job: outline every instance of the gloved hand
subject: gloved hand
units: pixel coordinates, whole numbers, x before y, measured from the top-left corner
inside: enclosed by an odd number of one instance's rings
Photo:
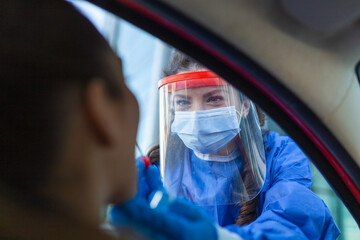
[[[152,165],[148,166],[146,169],[145,164],[145,163],[138,158],[137,160],[138,182],[138,192],[136,196],[136,198],[140,198],[149,201],[150,195],[157,190],[162,189],[163,185],[161,179],[159,170],[156,166]]]
[[[122,205],[113,207],[109,212],[109,218],[111,223],[116,227],[131,227],[138,231],[142,232],[146,236],[152,239],[194,240],[200,240],[204,239],[209,240],[218,240],[217,231],[214,223],[200,207],[185,199],[176,199],[167,206],[167,208],[150,208],[147,202],[140,198],[135,198]]]

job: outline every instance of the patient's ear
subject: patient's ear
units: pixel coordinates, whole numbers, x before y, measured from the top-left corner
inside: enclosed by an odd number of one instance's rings
[[[90,124],[90,131],[93,131],[94,135],[101,144],[112,145],[116,141],[117,127],[117,122],[116,113],[114,113],[114,100],[110,96],[107,91],[106,87],[104,83],[101,79],[93,78],[86,87],[84,94],[84,100],[86,115]]]

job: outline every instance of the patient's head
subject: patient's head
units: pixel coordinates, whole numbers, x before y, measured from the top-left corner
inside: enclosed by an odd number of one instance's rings
[[[0,122],[0,182],[20,193],[49,200],[65,208],[71,208],[80,194],[95,206],[109,202],[121,203],[134,195],[136,188],[134,150],[138,117],[138,107],[134,97],[125,86],[122,71],[121,62],[92,24],[79,13],[67,2],[59,0],[28,1],[18,0],[2,0],[0,4]]]

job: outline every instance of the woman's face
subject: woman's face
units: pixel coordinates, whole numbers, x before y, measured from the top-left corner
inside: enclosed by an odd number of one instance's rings
[[[175,91],[173,94],[172,105],[175,112],[188,112],[209,110],[228,107],[234,106],[237,113],[236,115],[238,122],[244,113],[245,115],[242,101],[238,91],[230,85],[226,84],[225,85],[209,86],[187,88]],[[236,143],[232,140],[224,147],[216,152],[210,154],[217,155],[223,155],[225,156],[233,152],[236,147]],[[176,88],[176,83],[170,88]],[[185,81],[184,85],[187,85]]]
[[[176,91],[174,95],[174,103],[175,111],[192,111],[209,110],[211,109],[225,107],[229,105],[229,101],[228,96],[229,95],[227,87],[217,86],[209,86],[207,87],[199,87],[180,90]]]

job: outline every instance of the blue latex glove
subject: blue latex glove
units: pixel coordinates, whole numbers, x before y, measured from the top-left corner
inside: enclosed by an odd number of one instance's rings
[[[149,201],[150,195],[155,191],[163,188],[163,185],[161,179],[159,170],[156,166],[152,165],[151,165],[146,169],[145,170],[145,165],[138,157],[137,161],[138,181],[138,192],[136,196],[136,198],[140,198]]]
[[[200,207],[185,199],[176,199],[168,204],[167,208],[158,208],[152,209],[144,199],[139,198],[135,198],[122,205],[113,207],[109,212],[110,222],[116,227],[131,227],[138,231],[142,232],[146,236],[152,239],[159,239],[163,240],[167,239],[180,240],[200,240],[204,239],[209,240],[218,240],[217,231],[213,222]]]

